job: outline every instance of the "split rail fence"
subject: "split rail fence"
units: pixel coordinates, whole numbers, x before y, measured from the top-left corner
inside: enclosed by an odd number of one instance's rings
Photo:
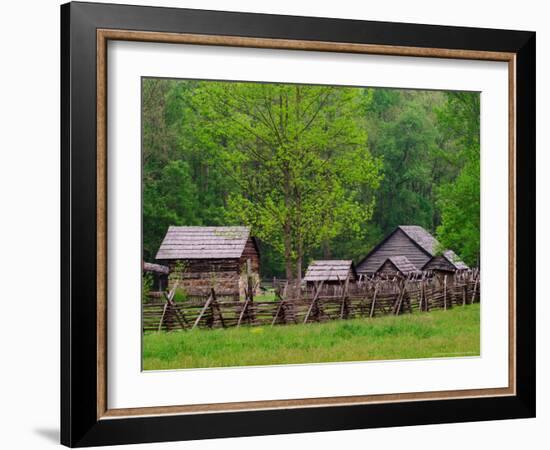
[[[276,300],[272,301],[255,301],[253,295],[254,289],[247,289],[246,298],[242,301],[227,301],[217,298],[214,289],[207,298],[189,300],[181,303],[173,301],[174,291],[151,293],[151,300],[143,304],[143,328],[144,332],[159,331],[185,330],[197,328],[223,328],[245,326],[273,326],[277,325],[322,322],[392,314],[396,315],[418,311],[428,312],[434,309],[448,309],[480,301],[480,276],[477,270],[459,272],[453,276],[428,276],[424,274],[417,274],[404,278],[368,278],[352,283],[346,280],[336,285],[327,285],[321,282],[309,287],[297,289],[286,283],[277,283],[275,287]]]

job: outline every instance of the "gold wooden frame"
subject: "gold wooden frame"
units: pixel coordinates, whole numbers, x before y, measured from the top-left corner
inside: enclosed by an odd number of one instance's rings
[[[167,33],[106,29],[97,29],[97,350],[98,354],[97,369],[97,419],[110,419],[132,416],[140,416],[229,412],[250,410],[281,409],[430,400],[509,396],[516,395],[516,199],[516,135],[516,53],[397,46],[274,39],[252,38],[228,36]],[[507,62],[509,75],[509,201],[508,243],[509,249],[509,324],[508,387],[502,388],[439,391],[410,393],[257,401],[174,406],[109,409],[107,403],[107,370],[106,363],[107,341],[107,294],[106,290],[107,258],[107,222],[106,217],[107,207],[107,44],[109,40],[133,41],[260,48],[388,55],[399,56],[483,60]]]

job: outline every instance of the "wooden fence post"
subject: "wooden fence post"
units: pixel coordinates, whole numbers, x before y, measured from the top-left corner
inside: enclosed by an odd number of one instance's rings
[[[378,284],[376,284],[373,296],[372,305],[371,303],[371,308],[369,316],[371,318],[373,317],[375,309],[376,295],[377,297],[378,288]]]
[[[402,287],[401,285],[400,289],[394,308],[394,314],[397,315],[400,313],[401,308],[405,294],[406,290],[406,281],[404,281]]]
[[[156,296],[160,299],[164,298],[164,303],[143,304],[143,330],[157,332],[176,329],[186,330],[207,327],[218,328],[239,327],[246,322],[252,325],[274,326],[278,324],[307,323],[328,320],[344,320],[353,317],[373,317],[377,315],[391,314],[398,315],[408,311],[413,313],[412,302],[417,300],[420,311],[429,311],[431,306],[447,310],[453,307],[453,302],[464,305],[474,303],[479,295],[480,276],[477,271],[465,274],[457,274],[455,279],[450,273],[437,279],[413,275],[399,280],[383,277],[366,279],[361,286],[355,286],[348,276],[345,281],[340,279],[340,285],[327,285],[325,281],[317,281],[313,288],[303,295],[301,302],[297,303],[294,294],[287,293],[292,286],[287,283],[276,291],[277,300],[271,303],[262,303],[257,306],[253,303],[255,287],[251,284],[246,287],[246,300],[237,304],[217,299],[216,292],[212,289],[205,303],[194,302],[178,303],[174,301],[175,289]],[[227,308],[234,308],[231,317],[223,315]]]
[[[196,319],[193,325],[192,329],[196,328],[198,325],[202,317],[212,301],[212,295],[211,293],[207,300],[200,313]]]
[[[158,332],[160,332],[162,328],[162,326],[166,312],[168,305],[167,301],[164,306],[162,314],[160,319],[158,328]]]
[[[343,319],[345,315],[347,319],[348,314],[347,307],[346,309],[347,304],[347,300],[349,284],[349,272],[348,274],[345,283],[342,289],[342,296],[341,305],[340,318]],[[338,274],[337,276],[339,281],[340,281]]]
[[[444,278],[444,310],[447,310],[447,275],[445,275]]]
[[[323,285],[324,280],[321,280],[320,284],[319,285],[316,289],[311,303],[309,307],[303,322],[304,324],[308,322],[307,321],[315,304],[320,293]]]
[[[255,288],[256,290],[256,285],[253,280],[251,264],[251,260],[249,257],[247,260],[247,294],[249,302],[247,312],[247,320],[250,325],[255,319],[253,308],[254,294]]]
[[[173,300],[173,299],[175,295],[175,289],[174,289],[168,293],[164,292],[165,299],[171,310],[173,310],[174,314],[180,325],[183,330],[187,328],[184,326],[189,324],[183,312],[181,312],[181,317],[176,304]],[[185,325],[184,324],[185,321]]]
[[[280,299],[279,302],[279,304],[276,310],[276,312],[272,321],[271,326],[274,326],[278,318],[280,313],[283,309],[282,309],[284,301]]]
[[[425,311],[426,309],[426,301],[427,303],[425,288],[425,273],[422,273],[422,275],[420,281],[420,295],[419,310],[421,311]]]
[[[249,302],[249,299],[247,298],[241,310],[236,327],[240,327],[240,325],[246,310],[247,310]]]
[[[477,287],[479,280],[479,275],[476,275],[474,278],[474,287],[472,296],[471,300],[471,304],[473,304],[475,301],[475,299]]]
[[[225,328],[225,323],[221,309],[217,300],[215,292],[213,288],[211,290],[211,294],[213,298],[211,305],[212,323],[211,327],[214,327],[214,307],[217,311],[222,328]]]

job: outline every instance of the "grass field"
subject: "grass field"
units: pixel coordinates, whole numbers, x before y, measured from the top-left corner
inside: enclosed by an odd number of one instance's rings
[[[285,364],[401,359],[460,356],[474,356],[480,354],[480,304],[473,304],[444,311],[438,310],[427,313],[419,313],[342,321],[333,321],[328,323],[269,327],[246,327],[225,329],[182,331],[146,334],[143,338],[143,370]]]
[[[271,288],[264,291],[259,294],[254,296],[254,300],[257,301],[263,301],[261,302],[268,301],[276,301],[277,299],[274,289]]]

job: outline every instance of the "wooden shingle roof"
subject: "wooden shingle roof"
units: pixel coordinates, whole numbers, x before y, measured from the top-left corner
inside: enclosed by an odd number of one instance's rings
[[[414,225],[404,225],[397,228],[399,228],[428,253],[432,256],[436,255],[438,251],[438,247],[440,246],[439,241],[435,238],[427,231],[423,227]],[[468,267],[458,256],[453,250],[444,250],[443,255],[457,270],[468,269]]]
[[[413,272],[417,272],[418,270],[409,260],[406,256],[393,256],[386,259],[382,264],[379,269],[389,260],[396,268],[400,272],[405,275]]]
[[[426,230],[422,227],[417,225],[400,225],[389,234],[364,257],[358,264],[359,271],[375,271],[383,265],[389,256],[402,256],[399,252],[403,250],[395,247],[393,248],[387,247],[382,256],[379,252],[379,249],[383,248],[390,239],[394,239],[401,234],[410,240],[421,253],[416,257],[420,261],[415,261],[419,268],[427,263],[429,259],[437,255],[440,250],[440,243]],[[454,266],[456,270],[468,269],[468,266],[451,250],[445,250],[442,255]],[[365,270],[365,266],[371,266],[369,270]],[[403,247],[402,242],[398,246]],[[376,265],[371,264],[376,261]]]
[[[446,250],[443,254],[444,257],[458,270],[464,270],[469,268],[458,256],[454,251],[450,250]]]
[[[423,227],[415,225],[404,225],[397,227],[400,229],[412,240],[415,242],[428,253],[432,256],[435,254],[439,245],[438,241],[427,231]]]
[[[170,226],[158,251],[156,256],[156,260],[184,259],[215,259],[240,258],[245,248],[246,243],[250,236],[250,228],[242,226],[218,227],[183,226]]]
[[[169,267],[163,265],[146,262],[143,262],[143,271],[147,272],[151,272],[161,274],[168,275],[169,273]]]
[[[339,281],[344,282],[347,278],[351,271],[352,276],[356,277],[355,268],[352,260],[318,260],[312,262],[307,269],[304,279],[304,281]]]

